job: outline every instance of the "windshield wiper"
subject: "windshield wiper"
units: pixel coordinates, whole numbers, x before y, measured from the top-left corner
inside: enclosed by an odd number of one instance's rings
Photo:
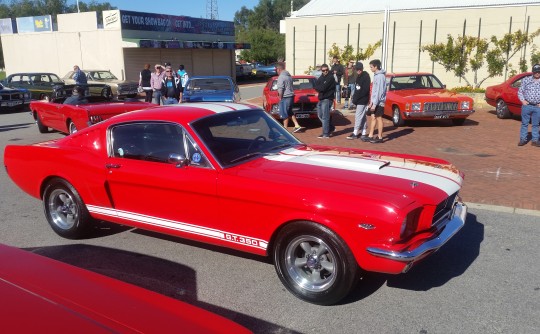
[[[271,148],[269,151],[271,151],[287,147],[291,147],[293,145],[290,143],[283,143],[285,144],[281,144]]]
[[[251,152],[253,153],[248,153],[232,160],[231,159],[230,163],[234,163],[239,161],[247,159],[254,156],[263,155],[263,153],[261,152]]]

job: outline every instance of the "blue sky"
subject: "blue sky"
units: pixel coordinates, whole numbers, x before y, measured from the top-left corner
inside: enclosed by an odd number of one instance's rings
[[[189,16],[197,18],[206,18],[206,6],[207,0],[107,0],[111,5],[116,7],[121,10],[125,10],[163,14],[167,14],[179,16]],[[235,12],[239,10],[242,6],[252,9],[259,3],[259,0],[217,0],[217,4],[219,20],[232,21],[234,17]]]

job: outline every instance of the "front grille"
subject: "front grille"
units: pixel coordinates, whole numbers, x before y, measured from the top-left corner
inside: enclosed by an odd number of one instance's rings
[[[433,224],[435,224],[442,218],[446,215],[450,213],[452,209],[458,193],[456,192],[447,198],[437,205],[432,223]]]
[[[19,93],[15,93],[11,94],[4,94],[0,95],[0,100],[6,101],[15,100],[21,100],[22,98],[21,94]]]
[[[424,104],[424,111],[457,111],[458,109],[458,103],[456,102],[430,102]]]

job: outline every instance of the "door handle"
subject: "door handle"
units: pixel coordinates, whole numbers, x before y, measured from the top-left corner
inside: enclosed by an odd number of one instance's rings
[[[104,166],[108,169],[114,169],[112,168],[117,169],[121,167],[121,165],[119,164],[109,164],[111,163],[107,164]]]

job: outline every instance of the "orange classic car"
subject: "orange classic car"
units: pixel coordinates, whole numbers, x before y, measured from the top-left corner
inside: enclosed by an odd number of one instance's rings
[[[524,78],[532,74],[530,71],[513,76],[504,82],[500,84],[487,87],[485,93],[485,101],[490,105],[496,108],[496,114],[498,118],[503,119],[512,117],[514,115],[521,115],[521,110],[522,104],[518,97],[518,91]]]
[[[386,73],[387,95],[384,111],[385,115],[391,117],[393,123],[396,127],[404,125],[405,121],[410,120],[427,120],[450,119],[454,125],[462,125],[467,117],[474,112],[472,98],[467,96],[448,91],[436,76],[430,73],[423,73],[416,72],[412,73]]]

